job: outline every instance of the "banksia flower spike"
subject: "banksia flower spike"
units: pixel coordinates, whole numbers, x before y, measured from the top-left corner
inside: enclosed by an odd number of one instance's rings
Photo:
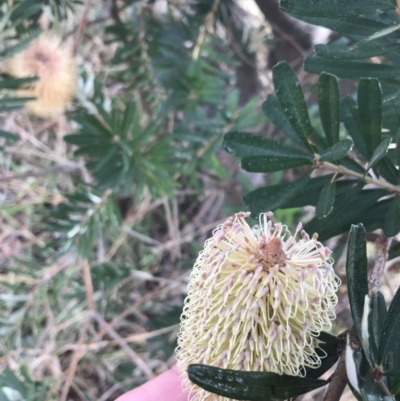
[[[281,223],[274,224],[268,219],[273,213],[260,214],[260,227],[251,229],[245,220],[251,213],[240,212],[215,229],[212,237],[207,241],[194,266],[188,288],[188,293],[183,312],[177,351],[178,366],[182,372],[182,383],[185,390],[193,393],[192,401],[225,400],[202,389],[190,382],[185,371],[189,364],[198,363],[229,369],[248,371],[267,371],[304,377],[304,367],[317,368],[322,363],[316,352],[319,332],[331,328],[331,320],[335,318],[334,308],[337,303],[336,291],[340,283],[332,268],[331,251],[317,241],[317,234],[311,238],[298,226],[293,236]]]
[[[9,60],[7,64],[7,69],[10,74],[17,78],[37,76],[39,80],[29,85],[29,87],[18,90],[18,92],[21,96],[34,97],[38,99],[26,103],[26,108],[33,113],[42,117],[49,117],[56,116],[63,113],[74,95],[76,88],[76,66],[70,50],[62,44],[60,37],[46,33],[30,43],[29,47],[16,55]]]

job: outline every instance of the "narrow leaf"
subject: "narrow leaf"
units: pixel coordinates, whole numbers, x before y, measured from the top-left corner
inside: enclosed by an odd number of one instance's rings
[[[311,177],[307,174],[302,176],[297,180],[291,184],[281,185],[274,188],[268,187],[253,191],[247,194],[243,199],[245,203],[249,208],[252,214],[257,216],[261,213],[269,210],[274,211],[293,198],[306,186]],[[262,197],[261,194],[260,190],[262,190]]]
[[[253,156],[277,156],[296,157],[307,158],[312,161],[314,157],[312,154],[307,154],[289,146],[259,135],[243,132],[230,132],[225,135],[221,146],[230,153],[238,157],[243,158]]]
[[[378,13],[378,11],[389,10],[395,8],[389,0],[377,0],[373,1],[357,0],[320,0],[316,1],[304,0],[281,0],[280,5],[283,10],[293,14],[317,17],[323,17],[330,18],[348,16],[353,16],[364,15],[368,13]]]
[[[361,79],[358,88],[358,99],[359,121],[362,134],[363,133],[366,146],[369,158],[370,156],[371,158],[375,150],[381,142],[382,116],[382,94],[380,84],[378,80],[373,78],[369,78],[367,79]]]
[[[400,231],[400,195],[398,192],[394,198],[388,211],[385,217],[384,232],[387,237],[393,237],[397,235]]]
[[[316,217],[321,218],[326,216],[332,211],[335,199],[336,187],[336,183],[327,182],[323,187],[318,200],[316,207]]]
[[[341,114],[346,129],[353,140],[356,148],[367,161],[369,159],[368,154],[363,134],[360,127],[359,118],[359,114],[356,105],[355,100],[350,96],[346,96],[341,102],[342,113]]]
[[[301,157],[290,157],[268,156],[254,156],[252,157],[246,157],[242,159],[241,163],[241,167],[245,170],[249,172],[272,172],[284,170],[308,164],[312,164],[309,158]]]
[[[387,312],[385,300],[381,292],[378,291],[372,295],[371,300],[371,312],[369,318],[369,325],[371,342],[374,344],[370,344],[370,349],[374,351],[374,360],[377,361],[378,359],[378,353],[379,345],[381,338],[381,334],[386,316]]]
[[[384,362],[386,357],[389,352],[394,352],[400,341],[400,335],[399,337],[400,329],[400,287],[396,293],[390,305],[382,328],[381,337],[379,345],[379,358],[378,363],[380,364]]]
[[[27,78],[15,78],[17,79],[12,78],[0,80],[0,89],[17,89],[21,87],[21,86],[28,85],[31,83],[35,82],[40,78],[36,77],[31,77]]]
[[[6,139],[8,139],[12,141],[16,141],[20,140],[20,136],[17,134],[11,133],[0,129],[0,137],[2,137]]]
[[[368,172],[371,168],[375,166],[375,164],[387,154],[389,147],[390,144],[392,140],[391,138],[386,138],[382,140],[382,141],[375,150],[372,155],[367,167],[366,171]]]
[[[349,153],[352,148],[354,144],[352,140],[348,139],[345,139],[339,142],[338,142],[331,146],[323,152],[320,156],[319,160],[322,162],[326,161],[328,162],[340,159],[344,157]]]
[[[366,245],[366,234],[363,224],[352,225],[349,236],[346,266],[347,283],[350,306],[353,319],[359,338],[362,338],[361,324],[364,306],[364,301],[365,297],[368,293],[367,264]]]
[[[373,43],[363,43],[356,47],[351,47],[335,45],[315,45],[314,48],[317,56],[326,58],[346,60],[360,60],[365,59],[376,56],[382,55],[393,51],[398,49],[398,43],[392,42],[388,40],[384,40],[380,39]]]
[[[211,366],[193,364],[188,367],[188,376],[191,381],[204,389],[208,391],[225,397],[239,400],[262,401],[267,401],[275,399],[285,399],[299,396],[327,384],[326,380],[311,379],[268,372],[247,372],[216,368]]]
[[[307,139],[312,135],[312,128],[309,118],[308,111],[300,84],[293,70],[287,62],[282,62],[273,67],[273,80],[277,96],[285,114],[306,148],[312,151],[312,149]]]
[[[304,63],[304,68],[306,72],[319,74],[323,72],[329,73],[341,78],[359,79],[368,76],[375,77],[380,79],[389,78],[398,79],[399,77],[397,65],[383,64],[379,64],[349,60],[343,60],[320,57],[312,54],[311,56],[307,57]]]
[[[330,74],[322,73],[319,80],[319,106],[320,116],[327,140],[329,145],[333,145],[339,141],[340,110],[339,95],[339,87],[337,78]]]
[[[297,134],[295,130],[286,116],[278,99],[274,93],[268,96],[266,101],[262,104],[262,108],[263,112],[271,122],[285,134],[288,138],[292,140],[299,145],[304,146],[302,141]]]

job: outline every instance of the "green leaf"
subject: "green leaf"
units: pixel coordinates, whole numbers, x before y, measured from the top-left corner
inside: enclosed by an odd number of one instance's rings
[[[16,141],[20,140],[20,136],[17,134],[11,133],[0,129],[0,137],[10,140],[15,142]]]
[[[357,109],[356,104],[353,98],[348,96],[341,101],[342,112],[342,116],[343,122],[349,134],[352,138],[357,149],[366,160],[369,159],[365,142],[363,134],[360,127],[359,118],[359,114]]]
[[[304,146],[302,141],[297,134],[295,130],[286,116],[278,99],[274,94],[268,96],[266,101],[262,104],[262,108],[263,112],[271,122],[285,134],[289,138],[299,145]]]
[[[319,161],[322,162],[328,162],[340,159],[346,156],[352,148],[354,144],[352,140],[348,139],[344,139],[344,140],[338,142],[331,146],[323,152],[320,156]]]
[[[388,259],[389,260],[393,259],[400,256],[400,242],[393,244],[389,250]]]
[[[372,1],[358,0],[320,0],[316,1],[304,0],[281,0],[280,7],[285,11],[294,14],[316,17],[323,17],[330,18],[348,16],[353,16],[364,15],[368,13],[378,13],[379,11],[390,10],[395,8],[389,0],[376,0]]]
[[[261,213],[267,211],[274,211],[296,196],[306,185],[310,179],[309,173],[302,176],[297,180],[290,184],[282,185],[271,187],[260,188],[245,195],[243,199],[245,204],[247,205],[254,216],[257,216]]]
[[[400,287],[394,296],[390,305],[382,328],[381,337],[379,345],[379,356],[378,363],[380,364],[384,362],[386,357],[389,352],[394,352],[400,341],[400,335],[399,337],[400,329]]]
[[[337,78],[330,74],[322,73],[319,80],[319,107],[320,115],[325,134],[329,145],[333,145],[339,141],[340,117],[339,87]]]
[[[239,400],[262,401],[267,401],[277,399],[285,399],[299,396],[327,384],[326,380],[311,379],[268,372],[247,372],[216,368],[211,366],[194,364],[188,366],[188,375],[190,380],[202,388],[208,391],[225,397]]]
[[[33,40],[37,38],[43,31],[39,29],[34,31],[27,37],[21,40],[19,40],[17,44],[6,48],[0,52],[0,58],[9,58],[27,48],[32,41]]]
[[[381,40],[373,43],[363,43],[356,47],[346,47],[335,45],[315,45],[314,48],[317,56],[321,57],[344,60],[359,60],[381,55],[391,52],[398,49],[398,43],[394,43],[387,40]]]
[[[382,140],[382,141],[375,150],[372,155],[367,167],[366,172],[367,172],[381,159],[387,154],[389,147],[390,144],[392,140],[391,138],[386,138]]]
[[[335,199],[336,187],[336,183],[327,182],[323,187],[316,206],[316,217],[321,218],[326,216],[332,211]]]
[[[362,338],[361,328],[361,324],[364,306],[364,301],[365,297],[368,293],[367,263],[366,244],[366,235],[364,227],[361,223],[357,225],[352,225],[350,231],[348,246],[346,266],[347,284],[350,307],[353,319],[359,338]]]
[[[396,140],[396,154],[397,166],[400,166],[400,127],[397,133]],[[399,177],[400,175],[400,170],[399,172]]]
[[[311,154],[307,154],[289,146],[272,140],[271,139],[250,133],[240,132],[230,132],[225,135],[221,146],[230,153],[238,157],[243,158],[253,156],[274,156],[297,157],[306,158],[309,160],[313,160],[314,156]]]
[[[309,158],[303,157],[294,157],[262,156],[254,156],[252,157],[246,157],[242,159],[241,163],[241,167],[245,170],[249,172],[272,172],[284,170],[308,164],[312,164]]]
[[[371,300],[371,312],[369,316],[370,342],[370,348],[373,352],[373,360],[376,361],[378,360],[378,352],[379,346],[381,339],[381,334],[386,316],[387,312],[385,299],[381,292],[378,291],[372,295]]]
[[[363,134],[369,158],[371,157],[381,141],[382,117],[382,95],[380,83],[377,79],[371,78],[366,79],[364,78],[360,80],[358,88],[358,105],[360,129]]]
[[[398,79],[399,77],[397,65],[383,64],[376,64],[365,62],[361,62],[349,60],[342,60],[326,58],[315,55],[308,56],[304,63],[304,70],[310,73],[320,74],[322,72],[329,73],[341,78],[359,79],[365,77],[375,77],[380,79],[389,78]]]
[[[400,195],[398,192],[394,198],[388,211],[385,217],[384,232],[387,237],[393,237],[397,235],[400,231]]]
[[[383,178],[392,184],[397,185],[399,185],[399,172],[388,157],[386,154],[380,161],[377,169],[379,174],[381,174]]]
[[[286,116],[288,119],[306,148],[312,151],[312,149],[307,139],[312,136],[312,129],[308,114],[308,110],[300,84],[293,70],[287,62],[282,62],[273,67],[273,80],[277,96]]]
[[[0,80],[0,89],[17,89],[25,85],[35,82],[40,78],[36,77],[30,77],[28,78],[15,78],[17,79],[12,78]]]

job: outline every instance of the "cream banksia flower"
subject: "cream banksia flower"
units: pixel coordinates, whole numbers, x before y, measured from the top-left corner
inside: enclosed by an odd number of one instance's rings
[[[260,227],[251,229],[245,220],[251,213],[240,212],[217,227],[212,236],[206,243],[195,264],[189,282],[178,340],[177,354],[178,366],[182,373],[183,389],[193,393],[192,401],[227,400],[213,395],[190,382],[186,373],[188,364],[199,363],[229,369],[248,371],[266,371],[304,377],[304,367],[317,368],[322,363],[316,351],[318,344],[317,337],[322,330],[328,330],[335,315],[334,309],[337,302],[336,292],[340,283],[332,268],[331,251],[317,241],[317,234],[310,238],[303,230],[300,222],[293,237],[281,223],[274,224],[268,219],[273,213],[260,214]]]
[[[76,87],[76,66],[70,50],[66,46],[62,44],[60,38],[50,33],[44,33],[38,38],[32,41],[27,48],[10,59],[7,64],[7,70],[10,75],[19,78],[38,76],[39,80],[30,84],[27,88],[18,89],[19,96],[35,97],[38,99],[26,103],[26,108],[33,113],[42,117],[52,117],[63,113],[75,93]]]

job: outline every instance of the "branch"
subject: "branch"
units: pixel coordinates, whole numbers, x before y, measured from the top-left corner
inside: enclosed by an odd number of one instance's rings
[[[344,343],[340,353],[340,358],[338,363],[334,372],[330,378],[330,382],[327,390],[324,396],[323,401],[339,401],[342,394],[347,384],[347,378],[345,358],[345,353],[346,347]]]
[[[341,173],[341,174],[358,178],[368,183],[373,184],[386,189],[391,192],[400,192],[400,186],[396,186],[387,182],[387,181],[370,177],[367,177],[362,174],[355,172],[344,167],[340,165],[336,165],[332,163],[328,162],[318,162],[317,166],[327,168],[335,172]]]

